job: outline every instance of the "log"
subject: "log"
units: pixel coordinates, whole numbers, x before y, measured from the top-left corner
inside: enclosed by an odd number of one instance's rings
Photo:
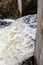
[[[18,5],[18,9],[20,12],[20,16],[22,16],[22,0],[17,0]]]
[[[35,52],[35,56],[37,64],[38,65],[43,65],[43,36],[42,32],[43,28],[42,26],[43,20],[43,13],[42,15],[43,11],[43,0],[38,0],[38,9],[37,22],[37,27],[36,40],[36,45]]]

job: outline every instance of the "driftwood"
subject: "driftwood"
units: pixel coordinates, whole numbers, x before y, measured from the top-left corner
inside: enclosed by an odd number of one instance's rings
[[[37,63],[37,65],[43,65],[43,33],[42,35],[43,31],[42,32],[43,28],[42,26],[43,20],[43,13],[42,15],[43,11],[43,0],[38,0],[38,9],[37,22],[37,29],[36,38],[36,42],[35,55]]]
[[[20,12],[20,16],[22,16],[22,0],[17,0],[18,6],[18,8]]]

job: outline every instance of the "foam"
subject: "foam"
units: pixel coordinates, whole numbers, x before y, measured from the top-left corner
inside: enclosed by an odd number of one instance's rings
[[[24,21],[25,20],[21,19],[19,20],[17,22],[17,20],[11,24],[11,25],[0,30],[0,65],[19,65],[19,63],[20,63],[24,60],[31,57],[32,55],[33,57],[34,51],[34,41],[33,41],[28,37],[30,36],[35,36],[36,32],[35,34],[36,29],[31,30],[33,29],[29,27],[28,26]],[[34,35],[33,33],[34,31]],[[34,38],[36,37],[32,37]],[[33,32],[32,33],[32,31],[33,31]]]

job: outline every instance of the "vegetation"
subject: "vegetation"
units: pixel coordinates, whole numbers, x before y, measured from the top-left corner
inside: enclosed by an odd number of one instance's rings
[[[20,17],[20,13],[18,9],[18,7],[17,0],[0,0],[0,18],[15,18],[16,19]],[[22,5],[23,5],[22,10],[23,14],[22,12],[22,16],[29,14],[32,14],[37,13],[37,0],[22,0]]]
[[[19,17],[20,15],[20,13],[18,9],[16,0],[6,0],[2,1],[0,8],[0,14],[2,18],[15,18],[15,19]]]

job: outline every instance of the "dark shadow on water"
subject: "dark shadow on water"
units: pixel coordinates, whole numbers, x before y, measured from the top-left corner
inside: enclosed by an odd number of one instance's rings
[[[24,61],[23,61],[21,65],[34,65],[34,56],[30,57],[32,58],[27,59]]]

